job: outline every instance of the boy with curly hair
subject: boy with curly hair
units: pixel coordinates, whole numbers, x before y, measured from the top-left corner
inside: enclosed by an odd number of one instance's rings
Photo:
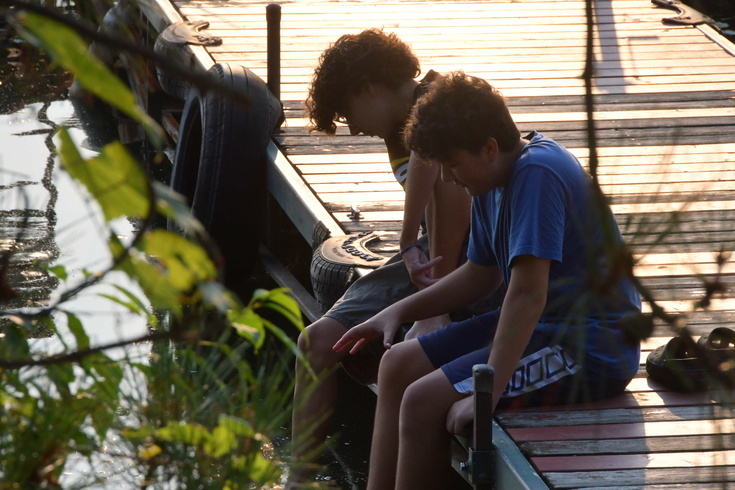
[[[621,236],[610,209],[599,206],[590,179],[576,158],[559,144],[535,131],[522,139],[502,96],[487,82],[460,72],[438,77],[415,107],[404,132],[407,146],[441,170],[443,180],[457,184],[472,196],[471,230],[466,263],[430,287],[388,307],[373,318],[349,331],[335,346],[336,352],[358,352],[369,339],[381,338],[388,350],[379,364],[378,398],[370,462],[368,489],[443,489],[450,470],[449,432],[465,432],[473,417],[472,366],[487,363],[495,368],[494,403],[501,407],[567,403],[593,400],[621,393],[638,370],[640,347],[625,342],[622,318],[640,313],[640,299],[625,270],[615,269],[611,256],[625,257]],[[503,283],[508,287],[501,309],[450,325],[391,348],[392,335],[402,323],[454,310]]]
[[[297,379],[294,398],[291,487],[313,477],[315,452],[329,433],[333,410],[337,402],[337,367],[342,362],[348,373],[360,382],[369,383],[376,379],[378,361],[383,349],[379,345],[368,354],[353,356],[331,350],[334,343],[347,331],[395,302],[431,284],[434,279],[448,274],[464,260],[469,226],[469,197],[457,187],[442,181],[439,176],[439,167],[427,165],[404,147],[402,129],[415,102],[426,90],[437,73],[431,71],[421,80],[416,79],[420,73],[419,61],[408,46],[394,34],[377,29],[368,29],[357,34],[343,35],[322,54],[314,74],[306,104],[312,130],[334,135],[339,124],[347,126],[352,135],[363,134],[383,138],[394,175],[405,190],[404,215],[400,237],[400,253],[383,266],[355,282],[323,317],[309,326],[299,337],[299,345],[314,372],[321,377],[315,386],[301,362],[297,361]],[[450,322],[446,314],[414,323],[405,338],[410,338],[436,329]],[[423,223],[428,232],[418,239]]]

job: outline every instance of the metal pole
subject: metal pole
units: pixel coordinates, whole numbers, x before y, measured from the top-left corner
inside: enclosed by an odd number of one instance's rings
[[[267,27],[267,86],[273,95],[280,100],[280,35],[281,5],[273,3],[267,5],[266,9]]]
[[[493,394],[494,372],[492,367],[486,364],[473,365],[474,401],[474,424],[473,443],[469,453],[471,473],[471,480],[476,490],[493,489],[494,475],[494,455],[492,435]]]

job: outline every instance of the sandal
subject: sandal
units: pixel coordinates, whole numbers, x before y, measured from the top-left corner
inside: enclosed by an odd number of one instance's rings
[[[714,329],[708,334],[701,336],[697,343],[701,350],[711,359],[719,363],[730,361],[735,361],[735,331],[726,327],[719,327]]]
[[[700,359],[688,350],[684,339],[680,337],[674,337],[668,343],[653,350],[648,356],[646,362],[646,370],[650,378],[673,390],[681,392],[696,392],[705,391],[709,385],[709,381],[705,367]]]

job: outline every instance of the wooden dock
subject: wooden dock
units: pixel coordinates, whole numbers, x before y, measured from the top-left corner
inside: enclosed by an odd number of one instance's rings
[[[735,47],[709,26],[666,25],[661,20],[677,17],[674,11],[657,7],[648,0],[594,0],[594,94],[601,181],[624,232],[639,261],[636,271],[667,311],[687,314],[691,330],[698,336],[717,326],[735,326],[735,256],[718,267],[717,254],[735,251]],[[375,251],[386,254],[395,253],[402,214],[403,192],[392,176],[382,141],[362,136],[352,137],[344,126],[333,138],[306,132],[303,101],[319,54],[340,35],[376,26],[396,33],[414,48],[425,70],[461,70],[488,79],[505,95],[521,131],[537,130],[563,143],[586,164],[589,156],[585,126],[583,73],[586,29],[584,0],[403,1],[303,1],[281,2],[281,98],[288,118],[270,151],[269,188],[308,242],[319,220],[335,235],[373,230],[383,237]],[[735,436],[732,399],[714,401],[710,394],[686,395],[671,392],[647,379],[643,366],[648,352],[671,337],[670,330],[658,324],[651,339],[645,342],[640,373],[620,397],[600,403],[557,410],[526,410],[496,414],[495,431],[511,445],[508,460],[520,475],[541,475],[524,480],[529,487],[573,488],[596,487],[635,488],[722,488],[735,483]],[[157,30],[176,20],[209,21],[208,35],[223,38],[221,46],[192,48],[197,65],[205,69],[218,61],[241,64],[267,79],[265,2],[191,0],[147,6],[148,18]],[[707,311],[693,311],[693,303],[704,294],[704,279],[717,276],[730,289],[715,297]]]

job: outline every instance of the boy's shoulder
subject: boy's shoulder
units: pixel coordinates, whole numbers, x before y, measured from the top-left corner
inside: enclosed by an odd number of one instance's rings
[[[551,186],[558,185],[567,192],[576,195],[588,192],[589,176],[577,158],[565,147],[554,140],[534,131],[530,135],[530,140],[517,160],[513,168],[508,187],[522,193],[542,188],[549,190]]]
[[[534,131],[524,138],[529,140],[524,149],[519,156],[514,166],[515,174],[528,167],[547,168],[553,171],[560,171],[564,172],[565,168],[576,173],[580,171],[584,172],[577,158],[565,147],[551,138],[545,136],[537,131]]]

